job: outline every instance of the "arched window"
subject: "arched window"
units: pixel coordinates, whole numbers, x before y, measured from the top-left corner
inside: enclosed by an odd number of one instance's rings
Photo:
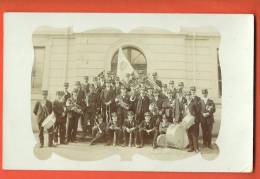
[[[131,46],[126,46],[128,47],[123,47],[122,50],[124,54],[131,64],[135,70],[139,73],[141,72],[142,73],[146,74],[147,72],[147,65],[145,55],[140,50],[136,48]],[[118,49],[113,56],[112,58],[111,65],[111,71],[116,73],[117,72],[118,56]]]

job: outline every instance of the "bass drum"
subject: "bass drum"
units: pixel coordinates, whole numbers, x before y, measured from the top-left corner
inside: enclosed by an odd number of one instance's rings
[[[187,133],[185,128],[180,124],[171,124],[168,128],[166,134],[166,142],[167,146],[179,149],[184,149],[189,143]]]
[[[157,145],[160,147],[167,147],[166,138],[166,134],[162,134],[158,136],[157,139]]]

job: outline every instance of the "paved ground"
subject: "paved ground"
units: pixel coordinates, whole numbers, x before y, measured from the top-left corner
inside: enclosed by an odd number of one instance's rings
[[[214,144],[212,149],[203,148],[200,144],[200,153],[191,153],[186,150],[181,150],[170,148],[161,148],[153,149],[151,145],[146,145],[142,148],[131,147],[111,146],[104,146],[104,143],[93,145],[89,145],[89,140],[86,140],[75,143],[71,143],[67,145],[59,145],[54,148],[43,147],[45,148],[39,148],[39,144],[36,144],[34,151],[36,157],[40,159],[44,160],[49,158],[53,152],[63,157],[74,160],[88,161],[99,160],[110,156],[114,154],[117,154],[121,156],[121,160],[132,160],[132,156],[135,154],[140,154],[145,156],[151,159],[158,160],[178,160],[190,157],[194,155],[199,155],[201,154],[204,159],[209,160],[214,160],[218,156],[219,152],[218,145]],[[36,139],[38,142],[37,134],[35,134]],[[45,145],[47,147],[47,142],[45,139]],[[44,135],[47,140],[47,134]],[[213,143],[216,141],[213,139]]]

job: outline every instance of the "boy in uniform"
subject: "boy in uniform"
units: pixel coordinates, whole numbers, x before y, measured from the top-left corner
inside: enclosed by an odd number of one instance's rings
[[[129,141],[128,140],[129,147],[131,147],[134,140],[135,146],[136,146],[137,142],[136,144],[137,136],[137,122],[134,118],[134,113],[132,111],[128,111],[127,115],[127,119],[124,121],[123,128],[123,146],[126,146],[127,144],[127,137]]]

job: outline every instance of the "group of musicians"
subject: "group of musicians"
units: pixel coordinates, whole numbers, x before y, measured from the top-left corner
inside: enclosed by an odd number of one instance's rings
[[[171,80],[168,85],[163,83],[159,80],[156,72],[152,73],[153,79],[149,80],[148,76],[137,76],[134,74],[127,74],[125,80],[120,80],[117,76],[110,73],[105,74],[103,73],[93,78],[93,83],[89,83],[89,77],[85,75],[83,84],[79,81],[75,81],[75,87],[70,94],[69,89],[69,83],[64,82],[64,90],[56,92],[56,98],[52,103],[48,99],[48,91],[42,91],[43,99],[37,102],[34,108],[33,113],[37,116],[39,131],[40,147],[44,147],[44,130],[42,123],[49,114],[54,113],[56,120],[53,126],[48,129],[48,146],[52,147],[58,144],[66,144],[79,141],[77,134],[79,121],[81,122],[82,132],[82,137],[91,137],[90,146],[102,141],[107,145],[117,145],[143,147],[145,143],[151,143],[154,149],[158,146],[156,138],[161,134],[165,134],[170,124],[179,124],[185,116],[185,106],[194,117],[195,121],[187,130],[187,135],[190,143],[187,147],[189,152],[199,152],[198,142],[199,130],[201,125],[204,147],[211,148],[212,129],[214,120],[215,105],[212,99],[208,99],[208,89],[202,89],[202,97],[196,96],[196,88],[194,85],[185,91],[183,82],[179,82],[177,85]]]

